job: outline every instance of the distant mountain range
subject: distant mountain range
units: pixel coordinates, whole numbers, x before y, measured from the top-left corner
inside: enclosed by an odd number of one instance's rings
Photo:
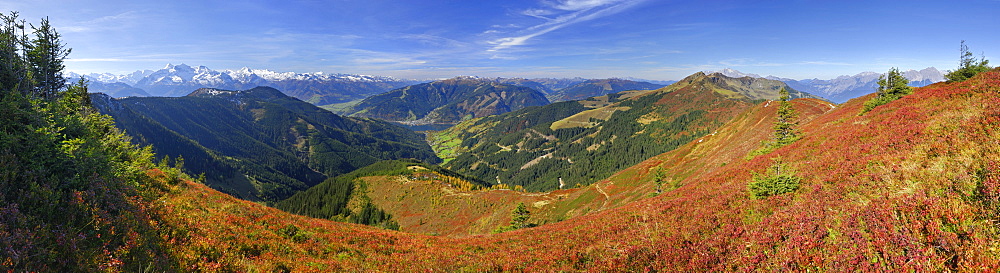
[[[213,70],[203,66],[194,67],[183,64],[175,65],[169,64],[160,70],[143,70],[123,75],[114,75],[109,73],[84,75],[69,73],[70,78],[86,77],[92,83],[89,91],[105,93],[113,97],[144,96],[171,97],[183,96],[199,88],[216,88],[230,90],[242,90],[260,86],[267,86],[279,89],[288,95],[318,105],[323,105],[346,102],[361,99],[393,89],[418,83],[421,81],[396,79],[391,77],[343,74],[277,72],[267,70],[244,68],[237,70]]]
[[[719,71],[714,71],[730,77],[743,77],[764,78],[782,81],[789,85],[793,89],[818,95],[826,99],[836,103],[843,103],[850,99],[858,97],[875,92],[877,85],[878,78],[883,73],[871,72],[864,72],[851,76],[842,76],[829,80],[811,79],[797,80],[772,76],[762,77],[756,74],[750,74],[727,68]],[[933,67],[929,67],[921,70],[909,70],[903,72],[903,76],[910,81],[909,85],[915,87],[920,87],[945,80],[942,72]]]
[[[556,93],[559,90],[586,81],[587,79],[577,77],[575,78],[534,78],[530,79],[522,78],[479,78],[481,79],[506,84],[529,87],[548,95]],[[549,101],[555,101],[551,97]]]
[[[104,93],[116,98],[139,96],[176,97],[185,95],[199,88],[216,88],[228,90],[242,90],[260,86],[269,86],[280,90],[290,96],[321,106],[329,106],[338,104],[357,103],[362,99],[414,84],[424,83],[428,81],[398,79],[393,77],[344,74],[278,72],[261,69],[242,68],[237,70],[214,70],[204,66],[175,65],[170,64],[158,70],[140,70],[129,74],[93,73],[84,75],[73,73],[67,73],[70,79],[85,77],[90,81],[90,92]],[[542,93],[552,102],[571,100],[635,89],[648,90],[659,88],[676,81],[658,81],[654,84],[647,81],[636,79],[535,78],[485,78],[473,77],[481,80],[532,88]],[[335,106],[327,109],[344,108]]]
[[[598,79],[588,80],[574,84],[558,90],[549,95],[550,100],[555,101],[560,101],[579,100],[594,97],[630,90],[652,90],[661,88],[667,85],[613,78],[611,79]]]
[[[478,78],[478,79],[491,81],[506,84],[529,87],[539,91],[545,94],[547,99],[552,102],[557,102],[582,99],[610,94],[630,90],[651,90],[660,88],[675,82],[675,81],[652,83],[648,81],[637,79],[622,79],[618,78],[598,79],[586,79],[578,77],[574,78],[534,78],[530,79],[520,78]]]
[[[107,73],[82,75],[68,72],[70,78],[86,77],[91,82],[90,91],[105,93],[113,97],[150,96],[165,96],[170,97],[183,96],[198,88],[216,88],[230,90],[242,90],[260,86],[269,86],[281,90],[288,95],[321,106],[343,113],[341,105],[353,106],[363,99],[392,90],[428,81],[398,79],[393,77],[343,74],[276,72],[268,70],[245,68],[234,70],[213,70],[204,66],[168,65],[160,70],[143,70],[121,75]],[[504,84],[528,87],[543,93],[550,102],[574,100],[629,90],[650,90],[671,84],[677,81],[654,81],[631,78],[611,79],[587,79],[578,78],[476,78]],[[729,77],[744,77],[765,78],[784,82],[793,89],[817,95],[836,103],[842,103],[850,99],[874,92],[879,72],[862,72],[852,76],[847,75],[828,80],[814,79],[798,80],[773,76],[764,77],[727,68],[706,73],[718,72]],[[904,76],[909,79],[911,86],[919,87],[944,80],[943,73],[935,68],[905,71]]]

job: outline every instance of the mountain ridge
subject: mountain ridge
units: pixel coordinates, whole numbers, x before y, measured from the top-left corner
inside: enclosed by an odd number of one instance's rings
[[[152,144],[156,153],[176,158],[182,155],[188,162],[189,168],[197,173],[206,173],[207,183],[245,199],[276,201],[321,182],[328,177],[338,175],[386,159],[417,158],[431,162],[438,160],[419,134],[382,121],[341,117],[268,87],[257,87],[252,89],[237,91],[204,88],[196,90],[184,97],[137,97],[117,99],[99,96],[92,100],[100,111],[115,118],[122,129],[141,143]]]
[[[544,191],[558,189],[561,178],[569,188],[578,184],[585,186],[654,155],[669,151],[683,144],[708,134],[760,100],[777,99],[779,90],[787,86],[783,82],[757,78],[732,78],[719,74],[708,75],[698,72],[674,84],[655,90],[626,91],[582,100],[561,102],[539,107],[532,107],[500,115],[465,121],[450,129],[429,133],[428,138],[436,152],[447,162],[443,165],[453,170],[462,170],[480,179],[495,184],[519,185],[530,191]],[[809,94],[792,90],[793,97],[816,97]]]
[[[399,88],[383,94],[373,96],[365,99],[348,111],[350,116],[374,118],[410,125],[453,124],[464,120],[509,112],[531,106],[547,105],[549,102],[541,92],[527,87],[499,83],[494,81],[470,77],[459,77]]]
[[[872,72],[862,72],[852,75],[843,75],[827,80],[823,80],[816,78],[798,80],[773,76],[762,77],[756,74],[742,72],[729,68],[716,71],[708,71],[704,73],[720,73],[732,77],[744,77],[763,78],[782,81],[794,89],[811,93],[837,103],[843,103],[850,99],[862,96],[873,92],[877,86],[878,77],[884,73]],[[910,81],[909,85],[913,87],[921,87],[934,83],[944,81],[944,73],[933,67],[929,67],[919,70],[908,70],[903,72],[903,76]]]

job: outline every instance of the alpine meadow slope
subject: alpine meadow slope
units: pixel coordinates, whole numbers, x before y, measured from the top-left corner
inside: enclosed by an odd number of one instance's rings
[[[174,246],[197,257],[196,250],[219,254],[211,259],[186,260],[198,266],[226,266],[234,270],[253,268],[285,268],[296,270],[582,271],[586,270],[609,271],[775,271],[987,271],[1000,265],[995,245],[1000,235],[995,225],[1000,184],[1000,144],[996,130],[1000,122],[1000,70],[993,70],[961,83],[938,84],[916,89],[915,93],[858,116],[864,98],[852,100],[802,124],[802,140],[746,162],[738,152],[694,146],[685,157],[718,157],[707,162],[728,162],[712,171],[694,177],[654,198],[542,226],[487,236],[448,238],[395,232],[296,217],[237,200],[191,183],[164,200],[172,215],[186,215],[180,223],[201,223],[205,228],[191,231],[192,240]],[[763,170],[779,155],[803,178],[803,186],[793,193],[752,200],[746,190],[753,173]],[[226,234],[250,234],[254,223],[264,223],[253,241],[246,235],[232,236]],[[200,210],[184,204],[205,199],[213,200]],[[205,244],[200,241],[237,240],[237,244]],[[652,162],[635,167],[649,172],[659,164]],[[734,123],[727,134],[739,136],[739,126]],[[283,246],[284,252],[252,251]],[[752,140],[734,147],[756,148]],[[756,133],[758,141],[767,135],[763,127]],[[759,124],[752,117],[741,124]],[[822,111],[823,105],[808,100]]]

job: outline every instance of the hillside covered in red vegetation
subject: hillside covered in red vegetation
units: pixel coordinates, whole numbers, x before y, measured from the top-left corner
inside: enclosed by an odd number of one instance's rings
[[[191,183],[182,184],[157,203],[172,230],[183,230],[183,235],[167,236],[171,248],[188,269],[269,270],[268,267],[306,271],[351,270],[571,270],[621,271],[655,270],[674,271],[820,270],[825,271],[982,271],[998,267],[997,203],[1000,199],[1000,133],[1000,71],[993,70],[961,83],[942,83],[915,90],[914,94],[859,115],[864,98],[853,100],[801,125],[802,140],[748,161],[728,150],[711,150],[699,156],[729,162],[711,173],[695,176],[657,197],[539,227],[485,236],[449,238],[404,233],[293,216],[225,195]],[[779,156],[803,181],[796,192],[756,200],[748,197],[747,184],[755,173],[763,172]],[[677,162],[655,157],[660,162]],[[658,163],[642,163],[652,168]]]

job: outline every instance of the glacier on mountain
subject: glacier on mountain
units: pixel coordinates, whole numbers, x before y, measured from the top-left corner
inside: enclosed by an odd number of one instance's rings
[[[320,105],[345,102],[360,99],[419,82],[414,80],[404,80],[391,77],[347,74],[329,74],[321,72],[306,73],[282,72],[245,67],[235,70],[214,70],[204,66],[191,66],[184,64],[168,64],[159,70],[140,70],[129,74],[117,75],[106,73],[94,73],[83,75],[72,73],[67,74],[68,78],[74,79],[83,77],[91,81],[91,92],[104,92],[114,97],[131,96],[183,96],[199,88],[214,88],[230,90],[241,90],[261,86],[275,87],[291,96]]]

